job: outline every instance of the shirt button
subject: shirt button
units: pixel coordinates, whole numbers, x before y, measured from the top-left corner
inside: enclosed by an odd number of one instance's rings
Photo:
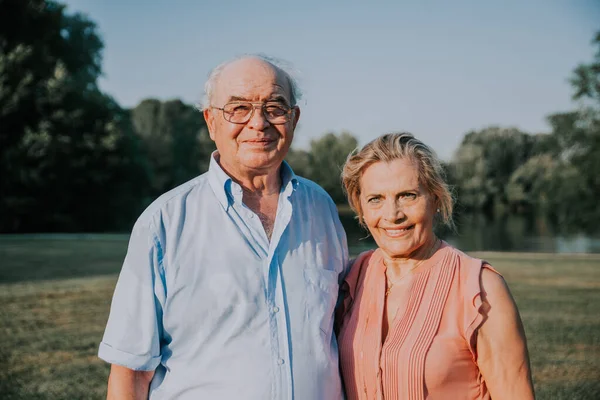
[[[278,310],[280,310],[278,306],[274,306],[272,309],[273,313],[276,313],[280,311]]]
[[[280,359],[282,358],[278,359],[277,363],[279,364],[277,365],[283,365],[284,363],[284,359]]]

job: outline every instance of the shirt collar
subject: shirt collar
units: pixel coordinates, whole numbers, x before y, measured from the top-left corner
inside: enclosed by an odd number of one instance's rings
[[[216,160],[219,151],[215,151],[210,155],[210,160],[208,174],[208,179],[212,189],[222,206],[227,209],[229,205],[228,193],[230,193],[232,180],[222,169]]]
[[[210,156],[210,160],[208,174],[208,179],[212,189],[222,206],[227,209],[236,197],[241,198],[241,187],[235,182],[231,178],[221,167],[217,161],[218,151],[214,151]],[[280,171],[282,184],[280,193],[284,194],[287,197],[291,196],[292,192],[295,191],[299,183],[297,176],[287,162],[283,161]]]
[[[281,166],[280,175],[281,173],[282,187],[281,192],[285,194],[289,197],[292,192],[296,190],[299,182],[297,176],[287,162],[283,161]]]

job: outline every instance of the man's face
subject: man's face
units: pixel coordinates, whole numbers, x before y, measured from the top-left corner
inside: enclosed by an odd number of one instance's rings
[[[254,103],[256,107],[249,121],[242,124],[232,123],[225,119],[222,111],[214,108],[204,109],[204,116],[208,126],[211,139],[215,141],[220,157],[220,164],[229,174],[244,176],[248,174],[267,173],[278,168],[287,153],[292,141],[294,131],[300,112],[299,107],[294,107],[287,122],[275,125],[267,120],[259,105],[263,103],[278,102],[290,106],[291,89],[285,77],[269,64],[261,60],[248,58],[240,60],[225,67],[215,85],[210,106],[222,108],[230,102],[245,101]]]

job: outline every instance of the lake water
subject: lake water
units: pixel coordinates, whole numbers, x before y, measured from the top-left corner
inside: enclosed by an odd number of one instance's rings
[[[454,246],[464,251],[502,251],[552,253],[600,253],[600,234],[595,235],[575,234],[565,235],[556,233],[547,221],[519,216],[510,216],[491,221],[482,216],[468,215],[456,221],[457,228],[455,233],[445,230],[438,232],[438,236]],[[340,217],[346,231],[351,254],[355,255],[364,250],[376,247],[374,240],[357,223],[353,216],[343,213]]]
[[[595,235],[585,234],[559,234],[544,220],[513,216],[491,221],[482,216],[468,215],[456,221],[457,228],[455,233],[445,230],[437,232],[438,236],[463,251],[497,251],[551,253],[600,253],[600,232]],[[350,253],[355,256],[362,251],[376,247],[374,240],[358,224],[353,215],[346,212],[340,212],[340,219],[346,231]],[[0,240],[31,238],[59,240],[91,239],[96,240],[114,240],[127,241],[129,234],[53,234],[22,234],[14,235],[6,234],[0,235]]]

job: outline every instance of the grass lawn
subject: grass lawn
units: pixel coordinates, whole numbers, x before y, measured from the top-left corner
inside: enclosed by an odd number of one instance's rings
[[[0,398],[4,400],[19,399],[103,399],[109,367],[96,357],[97,347],[102,336],[110,305],[111,296],[126,248],[127,236],[83,235],[59,236],[51,235],[46,237],[0,236],[0,333],[4,341],[0,351]],[[505,276],[520,308],[527,333],[538,399],[600,399],[600,255],[573,255],[497,253],[472,253],[489,261]]]

